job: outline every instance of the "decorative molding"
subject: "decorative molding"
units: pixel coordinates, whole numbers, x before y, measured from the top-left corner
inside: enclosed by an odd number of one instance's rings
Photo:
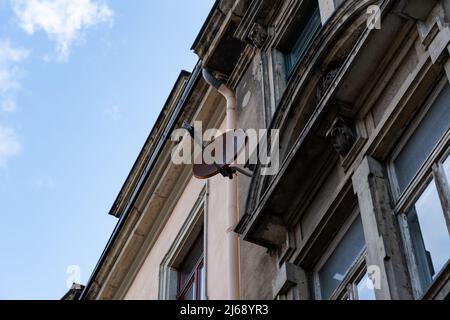
[[[234,35],[237,38],[243,41],[246,41],[248,35],[254,22],[264,3],[264,1],[252,1],[247,11],[241,21]]]
[[[248,37],[249,39],[256,48],[261,49],[264,45],[268,37],[268,33],[267,28],[264,27],[258,23],[254,23],[252,28],[249,33]]]
[[[333,147],[338,154],[342,157],[345,157],[349,152],[353,146],[357,138],[357,135],[354,124],[351,120],[338,116],[334,121],[326,136],[332,140]]]
[[[253,0],[250,5],[244,16],[242,18],[238,27],[235,32],[234,36],[244,42],[249,43],[260,49],[262,49],[269,35],[268,28],[271,24],[271,21],[274,17],[274,13],[278,11],[278,7],[284,2],[280,0]],[[259,39],[255,43],[253,39],[255,36],[255,32],[259,32],[255,28],[260,29],[261,26],[265,31],[266,36],[263,36],[264,32],[258,34]],[[262,43],[261,35],[264,40]],[[263,30],[259,30],[260,33]]]
[[[333,148],[340,157],[342,166],[347,170],[363,147],[367,140],[367,131],[363,122],[364,121],[357,121],[340,115],[336,117],[327,134],[327,137],[332,140]]]
[[[319,104],[322,99],[325,95],[325,94],[332,84],[336,78],[344,62],[340,62],[332,65],[328,70],[322,78],[317,87],[316,92],[316,103]]]

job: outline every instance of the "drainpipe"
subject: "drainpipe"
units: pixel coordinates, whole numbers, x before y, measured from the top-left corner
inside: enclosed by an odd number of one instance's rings
[[[239,279],[239,240],[237,234],[233,232],[234,228],[237,224],[239,219],[238,214],[237,195],[238,187],[236,178],[227,180],[227,238],[229,253],[228,262],[229,284],[229,300],[239,300],[240,296]],[[206,82],[217,90],[226,100],[226,122],[227,130],[235,130],[237,126],[237,102],[235,93],[222,82],[213,76],[210,72],[203,68],[203,76]]]

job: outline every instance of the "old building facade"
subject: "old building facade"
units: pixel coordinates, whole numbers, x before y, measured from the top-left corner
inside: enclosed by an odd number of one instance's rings
[[[119,221],[89,282],[81,295],[81,299],[279,299],[283,300],[332,299],[450,299],[450,23],[450,0],[217,0],[192,47],[200,60],[192,73],[182,72],[111,210]],[[204,180],[193,177],[192,166],[173,163],[172,154],[189,136],[179,143],[171,140],[172,133],[186,122],[200,121],[204,128],[227,129],[227,100],[202,74],[203,69],[231,89],[237,102],[237,127],[244,129],[278,129],[280,168],[271,175],[263,175],[264,163],[248,167],[253,177],[238,174],[233,179],[238,189],[237,198],[238,214],[232,224],[227,206],[230,180],[220,175]],[[230,261],[236,261],[236,273],[229,271],[235,267]]]

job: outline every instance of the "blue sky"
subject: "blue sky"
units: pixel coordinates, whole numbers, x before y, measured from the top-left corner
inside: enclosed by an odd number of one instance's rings
[[[59,299],[67,290],[66,282],[72,274],[66,272],[70,266],[80,266],[82,284],[86,283],[117,221],[107,214],[146,138],[181,69],[191,70],[197,60],[190,47],[213,4],[212,0],[0,0],[0,268],[0,299]]]

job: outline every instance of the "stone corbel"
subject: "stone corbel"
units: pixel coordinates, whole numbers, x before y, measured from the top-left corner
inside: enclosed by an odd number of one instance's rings
[[[266,41],[268,37],[268,35],[267,28],[263,26],[258,23],[254,23],[248,35],[248,39],[250,40],[252,45],[259,49],[261,49]]]
[[[334,121],[330,129],[327,133],[327,137],[331,139],[333,146],[335,150],[341,157],[345,157],[353,146],[356,140],[357,136],[356,131],[354,125],[351,120],[338,116]]]
[[[250,3],[235,32],[234,37],[242,41],[247,43],[256,48],[261,49],[267,40],[269,35],[268,30],[268,26],[270,26],[278,7],[282,5],[285,2],[281,0],[249,0]]]
[[[343,62],[339,61],[330,66],[330,67],[324,74],[316,89],[316,103],[319,104],[322,99],[327,91],[333,83],[341,68],[343,63]]]
[[[344,117],[340,115],[336,117],[326,135],[331,141],[334,149],[340,157],[342,166],[346,169],[350,166],[356,156],[364,144],[367,140],[366,130],[363,124],[356,122],[352,119]]]

